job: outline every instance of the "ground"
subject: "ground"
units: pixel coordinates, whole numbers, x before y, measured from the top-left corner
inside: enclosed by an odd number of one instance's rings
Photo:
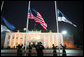
[[[66,49],[67,56],[83,56],[83,50],[77,49]],[[15,49],[2,49],[1,52],[1,56],[17,56],[17,50]],[[43,52],[44,52],[44,56],[53,56],[52,52],[54,51],[51,49],[44,49]],[[35,50],[36,49],[32,49],[32,56],[37,56],[37,54]],[[60,50],[60,56],[62,56],[62,50]],[[59,55],[59,50],[57,50],[58,55],[57,53],[58,57]]]

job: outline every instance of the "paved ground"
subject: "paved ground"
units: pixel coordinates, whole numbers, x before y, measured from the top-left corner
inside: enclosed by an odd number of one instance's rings
[[[83,56],[83,50],[75,49],[66,49],[67,56]],[[15,49],[2,49],[1,52],[1,56],[17,56],[17,50]],[[44,55],[45,56],[53,56],[52,52],[54,51],[51,49],[45,49],[44,51],[43,49]],[[37,56],[37,54],[34,48],[32,51],[32,56]],[[62,56],[62,50],[60,50],[60,56]],[[59,50],[57,50],[58,55],[57,53],[58,57],[59,55]]]

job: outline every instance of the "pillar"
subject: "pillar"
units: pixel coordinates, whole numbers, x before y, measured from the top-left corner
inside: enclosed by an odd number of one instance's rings
[[[49,43],[49,49],[50,47],[50,36],[49,34],[48,45]]]
[[[24,48],[24,44],[25,34],[23,34],[23,46]]]
[[[20,33],[18,33],[19,37],[18,35],[18,44],[20,44]]]
[[[44,33],[44,47],[46,47],[46,43],[45,38],[46,38]]]
[[[58,42],[59,38],[58,40],[58,34],[56,32],[56,39],[57,43],[56,41],[58,47],[59,42],[58,44],[59,40]]]
[[[15,32],[14,41],[14,45],[16,49],[16,34]]]
[[[62,45],[64,45],[63,40],[63,35],[61,33],[60,37],[61,35],[61,41]]]
[[[12,34],[10,34],[9,46],[11,47],[11,44]]]
[[[53,40],[52,44],[54,44],[54,33],[52,36],[52,40]]]
[[[7,46],[8,38],[8,34],[7,32],[5,37],[4,44],[4,48],[8,47]]]

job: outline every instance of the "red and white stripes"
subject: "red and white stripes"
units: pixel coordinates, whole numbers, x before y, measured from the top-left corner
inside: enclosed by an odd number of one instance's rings
[[[37,16],[35,17],[33,14],[29,13],[28,14],[28,19],[35,19],[33,20],[37,23],[40,23],[43,28],[46,29],[47,28],[47,24],[45,22],[43,18],[39,12],[37,12]]]

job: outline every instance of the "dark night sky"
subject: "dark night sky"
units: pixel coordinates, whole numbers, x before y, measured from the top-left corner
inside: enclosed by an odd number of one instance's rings
[[[60,33],[62,30],[66,30],[70,33],[75,35],[74,36],[75,40],[77,40],[76,42],[83,42],[83,2],[81,1],[57,1],[57,8],[61,10],[64,14],[66,17],[67,15],[67,19],[68,17],[70,21],[71,21],[79,27],[76,28],[73,26],[67,23],[61,22],[59,22],[59,27]],[[2,13],[2,17],[3,15],[6,19],[8,21],[12,24],[17,28],[16,30],[20,29],[18,30],[24,30],[22,29],[26,27],[27,13],[28,1],[5,1]],[[54,2],[55,1],[31,1],[31,8],[33,8],[39,12],[40,12],[40,13],[43,17],[48,26],[47,30],[48,29],[49,30],[53,30],[51,31],[56,32],[56,24],[55,15],[55,11],[54,7],[55,9]],[[42,26],[39,24],[34,22],[33,20],[29,20],[29,30],[32,30],[34,28],[41,30],[43,30]],[[36,24],[36,27],[35,25]],[[80,38],[80,41],[79,40]]]

